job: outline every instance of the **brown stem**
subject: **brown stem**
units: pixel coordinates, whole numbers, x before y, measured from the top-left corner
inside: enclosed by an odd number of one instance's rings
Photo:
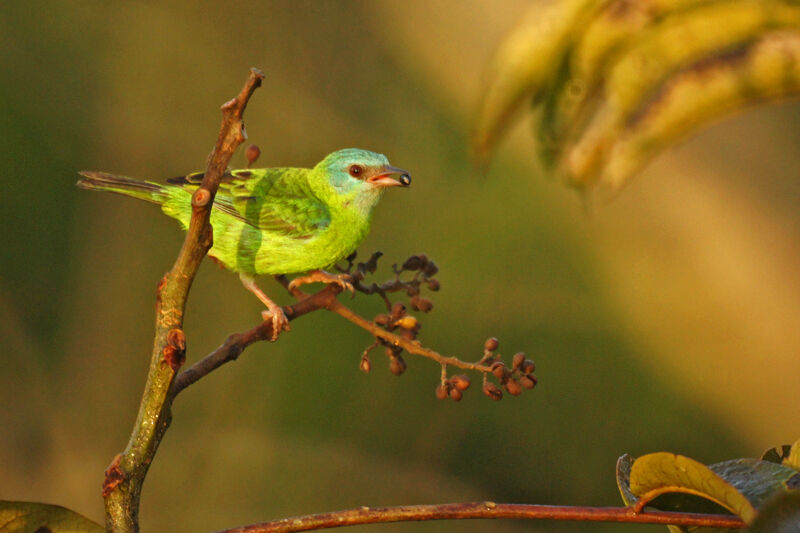
[[[491,372],[491,366],[484,364],[484,360],[474,363],[466,362],[454,357],[442,355],[435,351],[423,346],[417,341],[407,340],[358,315],[335,298],[342,290],[339,285],[331,284],[311,296],[296,287],[289,292],[298,299],[298,303],[282,308],[290,321],[298,317],[317,310],[326,309],[340,315],[388,344],[401,347],[409,353],[428,358],[444,365],[486,373]],[[271,321],[267,321],[246,332],[231,334],[223,344],[177,376],[173,384],[171,393],[173,397],[192,384],[224,364],[236,360],[245,348],[258,341],[271,339]],[[288,289],[288,281],[285,276],[276,276],[277,281]]]
[[[183,390],[223,364],[236,360],[245,348],[257,341],[269,340],[272,336],[272,321],[268,320],[246,332],[231,334],[221,346],[179,374],[174,381],[171,392],[173,398]],[[290,306],[282,307],[289,321],[316,310],[328,308],[341,290],[339,286],[329,285],[320,291]]]
[[[201,262],[212,245],[212,230],[209,220],[211,207],[221,178],[235,150],[246,138],[242,115],[250,97],[261,84],[264,75],[256,69],[251,69],[250,75],[238,96],[222,105],[222,123],[218,139],[210,157],[202,183],[192,196],[192,216],[183,244],[173,267],[162,279],[157,289],[156,328],[150,367],[137,418],[127,448],[115,457],[107,471],[103,489],[105,504],[106,528],[110,531],[138,532],[138,510],[142,484],[162,438],[171,421],[172,383],[185,358],[185,338],[182,328],[185,305],[189,290]]]
[[[365,319],[342,304],[338,300],[334,300],[328,309],[369,332],[374,336],[381,339],[390,345],[400,347],[409,353],[428,358],[440,363],[467,370],[473,370],[486,373],[491,371],[491,367],[481,363],[465,362],[455,357],[442,355],[435,351],[425,347],[417,341],[405,339],[386,330],[373,322]]]
[[[737,516],[655,511],[636,513],[630,508],[590,507],[513,504],[497,504],[493,502],[465,503],[374,508],[364,507],[355,509],[290,518],[218,531],[217,533],[286,533],[374,523],[455,519],[508,519],[594,521],[712,527],[739,529],[747,525]]]

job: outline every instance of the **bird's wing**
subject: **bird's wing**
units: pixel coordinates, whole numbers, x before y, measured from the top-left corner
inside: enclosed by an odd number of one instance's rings
[[[214,207],[236,218],[261,231],[299,239],[309,239],[330,224],[330,212],[326,205],[320,201],[311,193],[306,176],[309,170],[297,168],[268,168],[253,170],[236,170],[226,173],[222,178],[219,189],[215,198]],[[190,189],[196,188],[202,180],[203,173],[197,173],[168,180],[168,182]]]

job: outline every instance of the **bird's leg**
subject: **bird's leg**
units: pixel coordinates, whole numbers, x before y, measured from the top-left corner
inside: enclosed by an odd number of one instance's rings
[[[328,284],[336,284],[340,286],[343,291],[349,291],[353,296],[355,291],[351,282],[351,278],[349,274],[334,274],[321,270],[312,270],[307,275],[298,277],[294,279],[289,283],[288,288],[290,291],[303,285],[316,282]]]
[[[252,292],[268,309],[262,312],[262,317],[265,321],[271,317],[272,323],[272,334],[271,341],[275,341],[283,330],[290,331],[290,327],[289,322],[281,307],[272,300],[257,286],[253,277],[240,272],[240,279],[245,288]]]

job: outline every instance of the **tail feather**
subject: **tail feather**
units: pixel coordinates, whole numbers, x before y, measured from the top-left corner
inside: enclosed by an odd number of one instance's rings
[[[116,175],[103,172],[93,171],[82,171],[79,173],[82,177],[76,184],[79,188],[112,192],[133,197],[161,205],[167,198],[167,194],[164,186],[155,183],[137,180],[123,176]]]

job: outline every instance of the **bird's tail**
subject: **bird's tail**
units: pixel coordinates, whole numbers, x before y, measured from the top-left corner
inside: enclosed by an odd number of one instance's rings
[[[108,191],[140,199],[160,205],[169,197],[165,187],[156,183],[141,181],[126,177],[97,171],[80,171],[82,178],[75,184],[80,188],[92,190]]]

